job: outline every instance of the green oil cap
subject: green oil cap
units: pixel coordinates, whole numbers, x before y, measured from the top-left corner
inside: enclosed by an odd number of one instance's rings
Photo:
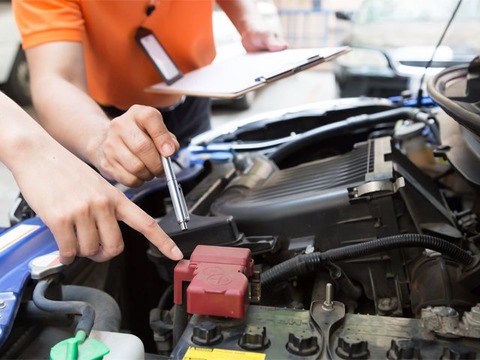
[[[102,360],[110,351],[104,344],[99,341],[94,339],[86,338],[86,333],[83,331],[78,331],[75,337],[64,340],[55,345],[50,352],[50,360]]]

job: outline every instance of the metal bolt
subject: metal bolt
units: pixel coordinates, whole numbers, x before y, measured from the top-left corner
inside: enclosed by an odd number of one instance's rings
[[[380,298],[378,301],[378,310],[384,313],[390,313],[394,311],[398,306],[398,303],[396,298]]]
[[[326,286],[326,297],[324,302],[322,306],[323,310],[328,311],[333,311],[333,287],[331,283],[327,283]]]
[[[6,309],[6,304],[4,300],[0,300],[0,310],[4,309],[5,307]]]

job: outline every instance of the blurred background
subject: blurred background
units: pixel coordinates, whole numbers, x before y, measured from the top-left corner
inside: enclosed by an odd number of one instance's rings
[[[258,8],[269,26],[276,29],[289,43],[290,48],[352,46],[352,51],[333,62],[323,64],[272,84],[259,90],[229,101],[213,99],[212,114],[212,125],[215,127],[260,113],[318,101],[335,99],[339,97],[370,96],[386,97],[395,96],[416,96],[420,88],[424,90],[426,79],[447,66],[469,62],[479,53],[480,11],[480,0],[464,0],[441,44],[438,43],[449,20],[459,0],[421,0],[255,0]],[[12,98],[35,118],[35,111],[30,105],[28,70],[11,10],[10,0],[0,0],[0,89]],[[218,47],[218,60],[234,53],[241,47],[239,36],[230,22],[220,8],[216,8],[213,15],[215,39]],[[8,213],[18,195],[18,189],[9,171],[0,162],[0,227],[9,226]]]

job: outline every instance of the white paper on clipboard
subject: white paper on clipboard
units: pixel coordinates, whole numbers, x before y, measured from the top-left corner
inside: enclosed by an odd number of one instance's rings
[[[178,94],[204,97],[233,98],[266,85],[267,84],[294,74],[333,59],[349,51],[349,47],[324,47],[322,48],[290,49],[274,52],[245,53],[216,62],[185,74],[182,78],[170,85],[163,82],[148,87],[145,91],[163,94]]]

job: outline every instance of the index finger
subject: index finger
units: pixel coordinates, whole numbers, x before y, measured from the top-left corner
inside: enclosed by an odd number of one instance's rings
[[[183,254],[172,239],[164,232],[155,220],[135,204],[125,197],[120,202],[116,209],[117,219],[122,221],[133,229],[138,231],[141,233],[167,257],[173,260],[179,260],[183,258]]]

